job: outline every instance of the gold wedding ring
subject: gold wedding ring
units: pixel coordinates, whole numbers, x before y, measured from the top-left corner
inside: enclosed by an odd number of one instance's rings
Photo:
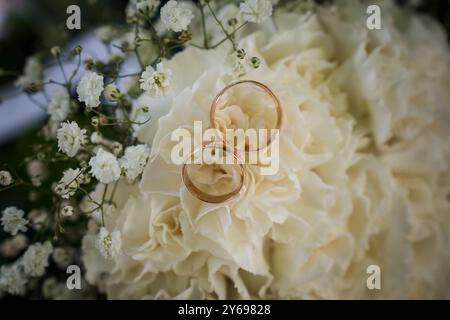
[[[222,203],[231,200],[237,196],[245,190],[245,184],[246,176],[245,169],[244,165],[237,155],[233,152],[227,150],[225,144],[209,143],[205,143],[199,148],[198,148],[191,153],[190,158],[191,159],[199,152],[203,152],[207,148],[221,149],[227,153],[233,156],[233,158],[238,164],[240,168],[240,182],[238,187],[232,191],[228,193],[220,195],[213,195],[205,192],[196,187],[190,178],[187,171],[187,161],[183,164],[182,169],[182,180],[189,192],[194,196],[200,200],[209,203]]]
[[[217,109],[219,103],[224,94],[230,89],[239,85],[245,84],[249,84],[257,87],[265,92],[274,103],[277,115],[277,119],[275,127],[276,131],[268,140],[266,144],[262,146],[258,146],[258,149],[248,150],[249,151],[258,151],[265,148],[269,146],[279,133],[282,125],[282,119],[283,117],[281,104],[279,100],[272,90],[265,85],[257,81],[253,80],[241,80],[228,85],[219,92],[214,99],[210,109],[210,124],[211,128],[218,130],[216,121],[215,116]]]
[[[238,187],[232,191],[228,193],[220,195],[215,195],[204,192],[195,186],[188,174],[187,169],[187,164],[188,160],[183,163],[182,170],[182,180],[188,190],[193,196],[206,203],[222,203],[231,200],[235,198],[245,191],[246,171],[244,163],[237,154],[237,151],[242,151],[235,148],[232,151],[228,150],[225,139],[222,137],[220,142],[214,141],[204,143],[192,152],[189,159],[192,159],[199,152],[203,152],[207,148],[211,148],[222,149],[226,153],[232,156],[239,166],[240,170],[240,182]],[[223,95],[230,89],[236,86],[244,84],[249,84],[261,89],[267,94],[274,104],[277,116],[276,124],[274,129],[277,129],[273,135],[269,137],[265,145],[249,151],[259,151],[269,146],[279,133],[282,125],[282,117],[283,119],[281,103],[277,97],[266,85],[254,80],[242,80],[228,85],[217,94],[212,103],[210,111],[210,127],[219,131],[215,120],[217,108]]]

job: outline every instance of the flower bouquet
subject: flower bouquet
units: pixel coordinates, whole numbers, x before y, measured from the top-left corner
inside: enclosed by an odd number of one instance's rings
[[[100,27],[94,33],[109,54],[97,59],[88,46],[54,47],[48,54],[31,56],[16,84],[48,114],[48,120],[34,140],[28,156],[21,164],[1,163],[0,191],[9,192],[18,188],[30,190],[23,207],[7,205],[0,207],[2,232],[8,235],[1,244],[0,293],[4,296],[41,297],[47,299],[377,299],[450,298],[450,130],[450,53],[445,33],[434,19],[416,14],[389,1],[337,1],[333,2],[252,0],[230,1],[210,0],[186,1],[130,0],[122,23]],[[47,78],[44,65],[51,62],[59,68],[59,78]],[[229,155],[232,162],[217,162]]]

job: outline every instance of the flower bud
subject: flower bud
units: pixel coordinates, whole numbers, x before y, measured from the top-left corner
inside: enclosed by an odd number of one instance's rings
[[[252,67],[256,69],[259,68],[259,67],[261,63],[260,59],[257,57],[252,57],[251,59],[251,63]]]
[[[117,101],[120,96],[120,90],[113,84],[109,84],[105,87],[104,91],[104,95],[107,100],[112,102]]]
[[[71,206],[65,206],[62,210],[61,212],[62,216],[67,217],[69,217],[73,215],[74,213],[74,208]]]
[[[53,56],[55,57],[59,57],[61,53],[61,50],[59,46],[55,46],[53,47],[52,47],[50,51]]]
[[[74,48],[73,51],[74,54],[77,55],[81,54],[82,50],[83,50],[81,46],[78,46]]]
[[[245,58],[246,54],[246,53],[244,49],[238,49],[236,52],[238,58],[242,60],[243,59]]]
[[[95,127],[98,127],[100,122],[100,119],[97,117],[93,117],[91,120],[91,125]]]
[[[122,153],[123,149],[123,145],[118,142],[113,142],[112,145],[113,152],[115,156],[119,156]]]

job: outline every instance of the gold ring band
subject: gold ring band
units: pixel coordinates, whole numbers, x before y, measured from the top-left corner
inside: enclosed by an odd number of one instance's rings
[[[240,173],[241,177],[239,186],[234,190],[228,193],[221,195],[212,195],[205,192],[196,187],[190,178],[187,172],[187,161],[183,164],[182,169],[182,180],[184,184],[190,193],[197,198],[202,201],[209,203],[222,203],[231,200],[240,194],[244,190],[246,177],[245,170],[245,166],[236,154],[227,150],[224,144],[209,143],[205,143],[199,148],[198,148],[191,153],[190,157],[194,156],[198,152],[202,152],[206,148],[222,148],[225,152],[233,155],[233,157],[238,163],[240,167]]]
[[[269,146],[279,133],[282,126],[282,120],[283,116],[281,104],[279,100],[272,90],[265,85],[257,81],[253,80],[241,80],[228,85],[219,92],[214,99],[210,111],[210,124],[211,128],[218,130],[217,125],[215,119],[215,115],[220,98],[222,97],[224,93],[233,87],[243,84],[249,84],[254,85],[264,90],[274,102],[277,115],[277,119],[276,126],[272,129],[277,129],[274,135],[270,137],[265,145],[254,150],[248,150],[251,151],[258,151],[265,148]]]

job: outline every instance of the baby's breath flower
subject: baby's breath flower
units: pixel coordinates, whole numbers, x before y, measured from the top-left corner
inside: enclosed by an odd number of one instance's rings
[[[127,147],[124,155],[120,160],[120,164],[127,178],[130,183],[134,181],[143,171],[146,165],[148,158],[150,154],[150,150],[147,145],[142,144],[135,146]]]
[[[27,279],[25,278],[23,273],[17,264],[10,266],[2,266],[0,270],[0,289],[1,289],[13,295],[21,295],[25,294],[26,290]]]
[[[107,184],[111,183],[119,179],[121,174],[121,170],[117,159],[114,155],[102,149],[98,149],[96,156],[90,159],[89,165],[91,166],[91,172],[94,177],[102,183]]]
[[[51,53],[54,57],[58,57],[61,53],[61,48],[59,46],[55,46],[53,47],[52,47],[50,51]]]
[[[69,217],[73,215],[74,213],[74,208],[71,206],[64,206],[66,207],[62,208],[61,212],[62,216],[67,217]]]
[[[50,116],[52,120],[57,121],[64,121],[69,114],[70,110],[70,97],[68,92],[64,87],[54,93],[49,105],[47,112]]]
[[[92,144],[98,144],[102,143],[104,139],[102,135],[98,132],[96,131],[91,134],[90,140]]]
[[[187,29],[190,23],[194,16],[191,10],[187,7],[185,3],[180,3],[174,0],[170,0],[162,7],[160,13],[161,17],[161,21],[163,22],[167,29],[171,30],[175,32],[180,32]]]
[[[148,66],[141,76],[140,80],[140,85],[141,89],[147,92],[150,96],[158,97],[166,95],[170,90],[170,79],[172,74],[170,70],[165,70],[162,63],[158,63],[156,71],[152,66]]]
[[[72,121],[73,122],[66,122],[61,124],[61,128],[57,130],[57,134],[58,144],[59,150],[66,154],[70,157],[74,157],[78,152],[81,146],[85,143],[86,139],[86,129],[80,129],[76,122]]]
[[[250,22],[258,23],[258,24],[262,22],[268,18],[272,15],[272,4],[271,0],[246,0],[240,4],[240,9],[244,20]]]
[[[38,187],[42,186],[42,178],[38,176],[36,176],[31,178],[31,182],[33,186]]]
[[[91,71],[86,71],[79,83],[77,87],[78,99],[86,104],[86,106],[94,108],[100,104],[100,96],[104,88],[103,80],[103,76]]]
[[[117,101],[120,96],[120,92],[118,88],[113,84],[108,84],[105,88],[104,93],[103,93],[105,98],[109,101],[113,102]]]
[[[48,174],[48,171],[46,166],[44,162],[40,160],[33,160],[27,163],[27,173],[30,178],[37,177],[46,178]]]
[[[158,6],[159,6],[160,2],[159,0],[135,0],[136,6],[137,11],[141,13],[149,14],[154,12]]]
[[[53,261],[55,262],[57,266],[61,268],[65,268],[72,262],[73,254],[73,250],[59,247],[54,249],[52,256]]]
[[[7,186],[11,185],[14,181],[10,173],[11,172],[5,171],[0,171],[0,186]]]
[[[113,142],[111,145],[111,147],[115,156],[117,157],[118,156],[122,153],[123,149],[123,145],[121,143],[117,142]]]
[[[34,209],[29,212],[27,216],[30,222],[30,225],[32,229],[37,230],[41,230],[45,225],[48,221],[49,217],[49,215],[47,211],[42,209]]]
[[[120,231],[117,230],[111,233],[107,229],[102,226],[97,237],[96,246],[99,251],[104,258],[109,259],[117,257],[120,253],[122,244]]]
[[[11,238],[9,238],[3,241],[0,246],[0,254],[5,257],[8,258],[12,258],[16,257],[19,253],[21,251],[27,247],[28,243],[28,239],[25,235],[21,234],[19,234]]]
[[[41,82],[43,74],[43,67],[40,61],[35,57],[31,57],[27,59],[24,70],[24,74],[18,78],[18,79],[15,84],[25,89],[25,88],[29,87],[34,84],[35,85],[39,84]]]
[[[250,61],[250,62],[253,67],[253,68],[258,69],[261,64],[261,62],[259,58],[255,56],[256,57],[252,57]]]
[[[116,30],[110,26],[102,26],[98,28],[97,28],[95,32],[97,37],[103,42],[105,43],[109,43],[114,39],[117,34]]]
[[[2,213],[1,223],[3,227],[4,231],[9,233],[12,235],[16,235],[20,231],[25,233],[28,229],[26,225],[28,224],[28,220],[24,219],[24,211],[19,209],[15,207],[7,207]]]
[[[100,123],[100,119],[97,117],[92,117],[91,120],[91,125],[96,128],[98,127]]]
[[[56,193],[60,195],[63,199],[68,199],[75,194],[79,187],[81,178],[81,173],[80,169],[69,169],[65,171],[64,171],[62,179],[59,181],[55,189]]]
[[[23,264],[25,274],[32,276],[42,276],[45,272],[45,270],[49,263],[48,259],[53,250],[52,244],[48,241],[44,243],[36,243],[30,246],[24,254],[22,260],[22,266]]]

